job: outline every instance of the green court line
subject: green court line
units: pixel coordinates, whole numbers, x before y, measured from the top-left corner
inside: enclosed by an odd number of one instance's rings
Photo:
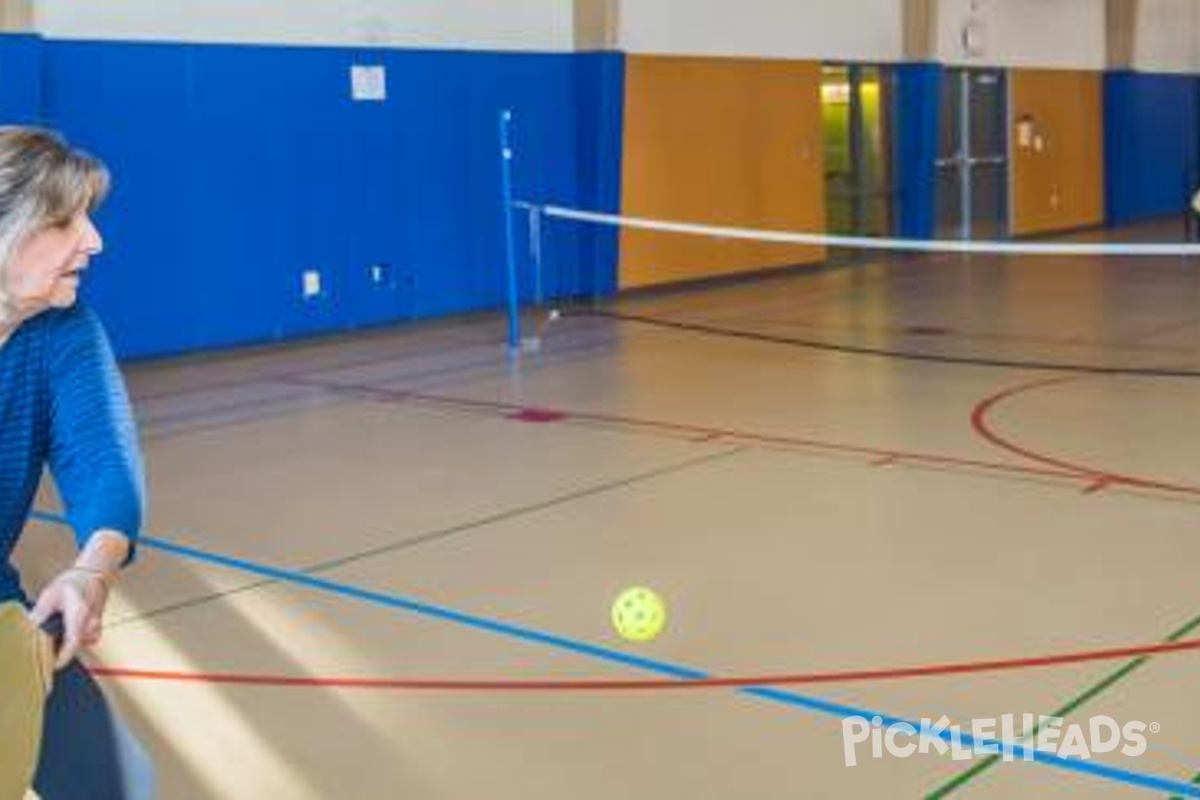
[[[1065,718],[1148,662],[1152,656],[1140,656],[1130,661],[1087,689],[1050,716]],[[925,796],[926,800],[940,800],[968,783],[1001,761],[1002,755],[996,754],[987,757],[968,770],[957,776],[931,791]],[[1181,639],[1200,626],[1200,614],[1165,638],[1164,643],[1171,643]],[[1199,773],[1192,783],[1200,783]],[[1039,729],[1035,727],[1032,735],[1036,736]]]
[[[700,465],[738,455],[750,449],[747,445],[738,445],[696,457],[692,457],[643,472],[575,490],[549,499],[502,510],[484,517],[394,541],[363,551],[297,568],[301,573],[314,575],[376,557],[406,550],[474,531],[480,528],[548,510],[575,501],[630,487],[643,482],[681,472]],[[204,594],[118,618],[105,624],[105,630],[110,630],[213,602],[225,601],[233,596],[279,583],[276,577],[256,580],[230,588]]]
[[[1192,784],[1200,784],[1200,773],[1198,773],[1191,781]],[[1169,800],[1183,800],[1179,795],[1173,795]]]

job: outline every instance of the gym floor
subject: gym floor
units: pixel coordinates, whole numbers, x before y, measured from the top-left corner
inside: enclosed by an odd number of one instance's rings
[[[1184,259],[888,257],[739,284],[630,296],[595,309],[568,309],[541,332],[540,348],[507,360],[502,319],[486,316],[429,322],[338,339],[129,366],[127,373],[144,436],[150,503],[145,545],[110,606],[106,641],[90,660],[158,760],[162,798],[650,799],[913,797],[1142,797],[1156,793],[1122,777],[1127,772],[1188,783],[1200,768],[1200,700],[1190,694],[1195,655],[1187,650],[1044,665],[746,688],[612,689],[508,683],[798,675],[1026,659],[1188,642],[1200,631],[1200,535],[1200,270]],[[1052,714],[1085,726],[1097,714],[1148,725],[1144,755],[1096,754],[1087,762],[1121,771],[1116,777],[1054,765],[925,755],[873,758],[866,742],[847,767],[841,725],[845,709],[910,721]],[[670,619],[655,640],[622,640],[608,619],[612,598],[626,585],[652,586],[666,601]],[[18,553],[32,587],[69,556],[70,536],[49,517]],[[418,679],[448,682],[437,690],[386,684]],[[1170,230],[1122,231],[1124,238],[1156,239]],[[380,685],[337,686],[348,679],[380,679]]]

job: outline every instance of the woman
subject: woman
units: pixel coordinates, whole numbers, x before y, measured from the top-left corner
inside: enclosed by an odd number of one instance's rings
[[[54,682],[46,705],[43,740],[33,787],[44,800],[124,800],[151,796],[149,763],[137,743],[113,715],[94,681],[76,659],[79,651],[100,641],[104,608],[120,569],[130,561],[141,521],[142,475],[134,425],[125,389],[100,322],[76,297],[81,275],[103,243],[90,215],[106,194],[109,174],[99,162],[70,148],[54,134],[34,128],[0,127],[0,557],[0,602],[28,603],[10,558],[28,518],[44,467],[49,466],[80,546],[76,558],[39,590],[29,615],[31,624],[56,628],[59,636]]]

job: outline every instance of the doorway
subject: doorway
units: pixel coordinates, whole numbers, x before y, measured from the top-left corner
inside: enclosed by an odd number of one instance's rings
[[[938,157],[936,161],[937,233],[939,237],[969,240],[1003,238],[1008,236],[1008,201],[1007,82],[1003,70],[977,69],[948,69],[945,73],[942,90]]]
[[[889,155],[891,146],[890,114],[891,88],[888,73],[880,67],[868,65],[835,64],[822,66],[821,102],[825,149],[825,194],[828,232],[843,235],[887,236],[891,234],[893,193]]]

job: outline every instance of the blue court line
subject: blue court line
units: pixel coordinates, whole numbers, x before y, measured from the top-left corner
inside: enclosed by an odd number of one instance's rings
[[[691,668],[642,657],[537,630],[485,618],[403,597],[376,592],[345,584],[326,580],[307,574],[213,553],[151,537],[141,537],[140,546],[195,560],[359,600],[375,605],[398,609],[512,638],[560,649],[682,680],[710,678],[710,674]],[[1200,785],[1170,779],[1032,749],[1032,759],[1040,763],[1155,791],[1200,798]],[[771,687],[750,687],[735,690],[743,694],[844,719],[848,717],[879,718],[884,727],[906,723],[921,731],[920,724],[872,711],[818,699]],[[963,748],[974,749],[975,744],[1011,747],[993,739],[976,739],[964,732],[958,735]],[[66,526],[70,524],[65,517],[34,510],[30,517],[49,523]],[[1024,760],[1027,749],[1019,744],[1011,744],[1014,757]],[[943,741],[952,742],[951,730],[936,732]]]

